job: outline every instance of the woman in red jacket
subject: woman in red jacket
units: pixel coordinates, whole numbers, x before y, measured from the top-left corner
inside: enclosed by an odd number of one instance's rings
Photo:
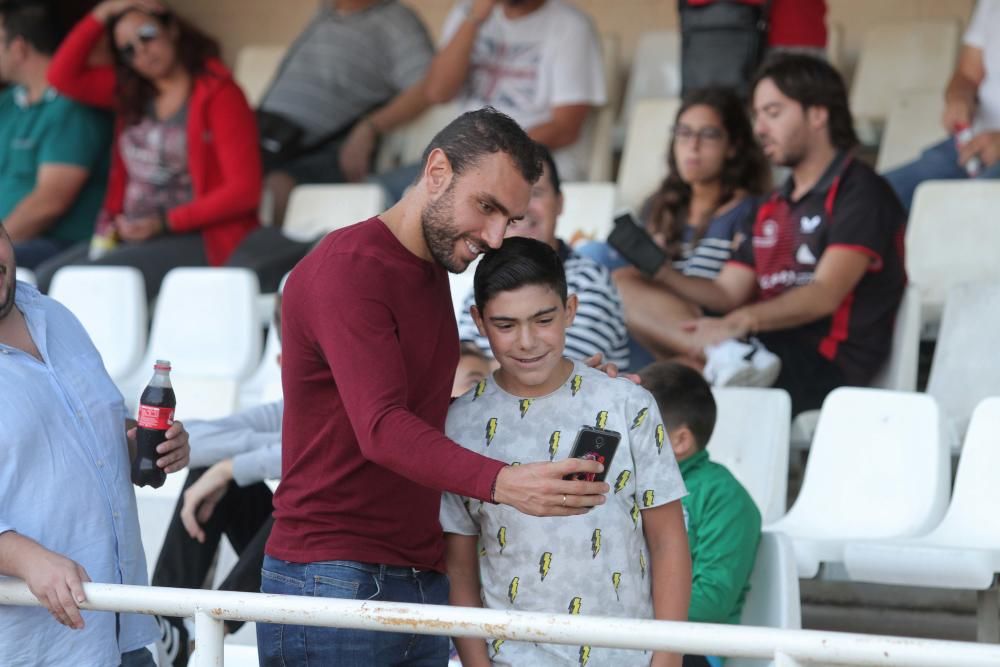
[[[243,238],[258,225],[257,214],[261,188],[261,169],[254,116],[240,89],[218,57],[218,44],[152,0],[105,0],[75,26],[53,58],[48,75],[51,83],[59,92],[82,103],[116,110],[116,135],[107,193],[93,243],[70,249],[39,268],[39,282],[45,288],[56,269],[68,264],[134,265],[144,273],[148,296],[155,296],[166,272],[178,266],[217,266],[223,264]],[[114,52],[112,65],[94,65],[91,59],[105,33]]]

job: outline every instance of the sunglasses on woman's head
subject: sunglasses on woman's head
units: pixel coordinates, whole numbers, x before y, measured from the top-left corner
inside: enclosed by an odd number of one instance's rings
[[[160,33],[160,29],[155,23],[146,23],[139,27],[136,32],[136,39],[123,45],[118,47],[118,52],[123,61],[130,64],[134,60],[137,49],[137,42],[145,45],[156,39]]]

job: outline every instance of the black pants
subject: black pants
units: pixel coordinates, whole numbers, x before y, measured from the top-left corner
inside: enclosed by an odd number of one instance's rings
[[[683,658],[682,667],[710,667],[710,664],[704,656],[696,655],[684,655]]]
[[[152,578],[152,585],[198,589],[204,587],[222,536],[226,535],[239,557],[236,564],[219,587],[220,590],[251,592],[259,592],[264,550],[273,523],[272,512],[272,493],[264,482],[241,488],[233,482],[203,527],[206,542],[200,543],[189,536],[180,519],[183,496],[177,502]],[[183,489],[190,487],[208,469],[191,469]],[[243,625],[241,621],[225,621],[227,629],[233,633]],[[181,619],[168,619],[175,625],[182,625]]]
[[[800,337],[787,332],[762,333],[758,337],[768,349],[780,358],[782,362],[781,371],[773,387],[784,389],[791,395],[793,417],[803,412],[820,408],[825,397],[834,389],[848,384],[841,370],[832,362],[821,356],[813,345],[804,342]]]

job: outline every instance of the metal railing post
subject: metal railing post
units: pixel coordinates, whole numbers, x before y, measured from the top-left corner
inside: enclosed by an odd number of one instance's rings
[[[196,647],[194,655],[193,667],[223,667],[224,661],[224,622],[220,619],[215,618],[202,610],[198,610],[195,614],[195,637]]]

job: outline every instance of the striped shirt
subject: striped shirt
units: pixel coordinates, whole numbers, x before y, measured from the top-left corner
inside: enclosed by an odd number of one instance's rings
[[[267,111],[280,114],[301,125],[305,131],[305,141],[310,142],[350,125],[367,112],[386,103],[402,91],[421,80],[433,55],[433,47],[425,26],[411,9],[395,0],[381,0],[367,9],[341,16],[324,4],[289,50],[260,106]]]
[[[577,313],[573,323],[566,333],[565,356],[572,359],[584,360],[598,353],[602,354],[605,361],[613,363],[621,370],[629,369],[629,356],[628,337],[621,300],[608,270],[592,260],[575,254],[560,242],[560,254],[563,258],[569,294],[576,294],[578,299]],[[470,308],[474,303],[474,295],[471,291],[464,301],[459,323],[460,340],[473,342],[488,355],[492,355],[488,339],[480,335],[470,314]]]
[[[690,227],[685,227],[685,235],[681,257],[673,260],[673,268],[687,276],[709,279],[715,279],[726,262],[730,260],[739,242],[741,234],[746,235],[752,223],[756,204],[754,197],[746,197],[731,209],[712,218],[709,222],[704,235],[696,244],[692,245],[694,230]]]

